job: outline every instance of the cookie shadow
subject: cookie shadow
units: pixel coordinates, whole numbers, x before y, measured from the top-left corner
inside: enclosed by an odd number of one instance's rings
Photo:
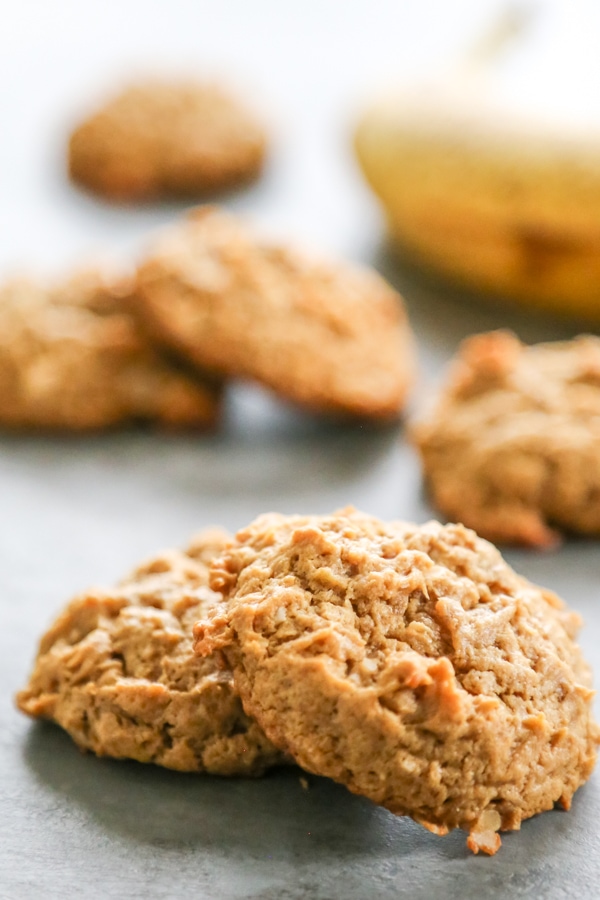
[[[154,496],[183,492],[188,497],[194,495],[221,499],[249,496],[294,497],[299,493],[322,486],[342,488],[368,474],[376,464],[394,449],[401,433],[401,424],[379,425],[364,422],[323,420],[276,403],[258,389],[240,386],[232,391],[222,426],[212,432],[165,434],[142,428],[86,435],[34,434],[3,434],[0,439],[2,450],[1,466],[15,477],[43,471],[45,484],[69,483],[71,491],[80,482],[105,471],[117,487],[127,485],[127,492],[150,489]]]
[[[260,779],[228,779],[175,773],[152,766],[82,755],[64,732],[54,725],[37,723],[31,727],[24,742],[24,760],[34,782],[33,788],[58,821],[84,823],[96,840],[118,840],[134,860],[156,854],[157,859],[187,859],[192,853],[208,879],[219,881],[223,872],[241,873],[242,887],[231,896],[264,900],[378,896],[385,897],[409,896],[415,900],[443,897],[454,900],[468,896],[521,896],[566,897],[572,885],[590,884],[597,883],[598,835],[588,826],[596,817],[598,786],[593,780],[577,792],[571,813],[556,810],[527,820],[519,833],[503,834],[503,846],[494,857],[469,854],[462,831],[438,838],[411,821],[393,815],[325,779],[307,776],[295,768],[275,770]],[[258,890],[244,879],[252,871]]]
[[[155,766],[83,755],[60,728],[48,723],[34,723],[27,734],[23,751],[26,764],[36,780],[58,797],[62,815],[75,806],[104,830],[140,844],[161,847],[191,847],[223,854],[278,861],[310,856],[313,861],[333,858],[349,860],[366,855],[373,859],[392,856],[397,860],[418,852],[435,843],[446,858],[465,857],[464,835],[457,833],[442,841],[410,821],[393,815],[328,780],[305,774],[296,767],[274,769],[261,778],[223,778],[174,772]]]

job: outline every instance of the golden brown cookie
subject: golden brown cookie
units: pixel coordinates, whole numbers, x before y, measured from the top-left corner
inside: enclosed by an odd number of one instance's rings
[[[463,342],[434,411],[413,430],[421,454],[426,480],[434,503],[449,519],[461,521],[488,539],[541,547],[554,545],[558,539],[557,529],[600,536],[600,338],[585,335],[572,341],[525,346],[509,332],[495,332],[472,337]]]
[[[173,769],[224,775],[256,775],[284,760],[253,721],[246,716],[232,688],[231,676],[220,668],[215,659],[198,659],[192,648],[192,624],[219,599],[208,587],[208,561],[224,544],[227,535],[217,530],[201,533],[185,552],[165,552],[137,569],[115,589],[90,591],[74,599],[42,638],[36,663],[27,687],[17,695],[19,709],[32,716],[53,720],[65,729],[80,747],[100,755],[154,763]]]
[[[591,717],[591,674],[574,639],[581,620],[554,595],[517,576],[493,546],[460,525],[385,523],[350,509],[328,516],[262,516],[240,533],[212,564],[210,584],[225,596],[194,629],[199,654],[224,653],[247,713],[256,718],[272,741],[309,771],[330,777],[398,814],[408,815],[439,835],[457,826],[469,831],[469,848],[493,854],[500,846],[499,829],[518,829],[522,820],[559,803],[568,809],[574,791],[589,777],[595,761],[598,730]]]
[[[114,200],[134,201],[173,195],[197,196],[209,192],[234,186],[254,179],[261,170],[265,154],[266,140],[263,127],[242,103],[219,87],[188,82],[156,82],[139,83],[127,88],[78,127],[71,136],[69,144],[69,172],[74,180],[101,195]]]
[[[50,288],[25,279],[11,281],[0,287],[0,427],[19,429],[83,430],[100,429],[135,421],[146,421],[165,427],[206,427],[214,424],[219,412],[219,389],[179,369],[151,346],[139,328],[132,312],[127,281],[107,281],[94,271],[88,270]]]
[[[153,254],[139,267],[137,289],[140,314],[156,339],[186,355],[190,361],[221,374],[256,379],[282,396],[315,411],[388,419],[396,417],[402,409],[414,370],[413,338],[400,297],[376,273],[341,264],[327,264],[308,259],[284,247],[262,241],[234,217],[214,207],[204,207],[194,211],[159,242]]]

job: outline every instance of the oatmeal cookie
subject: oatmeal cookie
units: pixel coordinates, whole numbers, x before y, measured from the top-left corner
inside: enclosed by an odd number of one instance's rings
[[[0,426],[15,429],[85,430],[105,428],[133,421],[148,421],[164,427],[205,427],[214,424],[219,412],[219,389],[179,369],[151,346],[139,328],[131,310],[128,280],[110,281],[91,270],[79,273],[65,282],[49,287],[24,279],[15,279],[0,287]]]
[[[69,143],[69,169],[72,179],[99,194],[112,200],[133,201],[172,195],[196,196],[212,191],[231,187],[254,179],[261,170],[265,154],[266,138],[262,125],[241,102],[217,86],[183,82],[178,83],[146,82],[129,87],[74,130]]]
[[[580,621],[556,596],[516,575],[493,546],[460,525],[385,523],[350,509],[330,516],[261,516],[212,562],[210,584],[225,596],[195,628],[196,650],[202,655],[221,651],[232,672],[246,712],[256,718],[272,741],[310,772],[328,776],[400,815],[408,815],[439,835],[459,826],[469,832],[468,847],[493,854],[500,846],[499,829],[519,829],[521,821],[558,803],[568,809],[574,791],[591,775],[599,732],[591,717],[591,674],[574,639]]]
[[[450,519],[461,521],[488,539],[540,547],[551,546],[558,540],[557,528],[589,535],[600,535],[600,338],[585,335],[572,341],[525,346],[509,332],[495,332],[471,337],[462,344],[434,412],[413,430],[422,458],[426,478],[434,504]]]
[[[333,412],[383,419],[396,417],[404,404],[414,367],[413,340],[401,299],[377,274],[347,265],[320,263],[285,248],[261,240],[234,217],[214,207],[204,207],[194,211],[160,241],[154,253],[139,267],[137,289],[140,314],[156,339],[180,351],[199,366],[224,374],[255,379],[285,398],[318,412]]]
[[[90,591],[74,599],[42,638],[36,663],[27,687],[17,695],[19,709],[31,716],[53,720],[67,731],[80,748],[100,755],[155,763],[172,769],[224,775],[256,775],[284,760],[253,721],[246,716],[232,688],[231,676],[218,666],[216,659],[199,659],[192,651],[192,624],[207,613],[218,598],[208,587],[208,561],[225,543],[225,534],[215,530],[200,534],[186,552],[165,552],[137,569],[115,589]]]

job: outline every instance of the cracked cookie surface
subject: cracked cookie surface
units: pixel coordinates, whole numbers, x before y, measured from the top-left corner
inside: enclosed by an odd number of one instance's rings
[[[142,565],[114,589],[90,591],[77,597],[68,605],[41,640],[38,656],[27,686],[16,696],[19,709],[33,717],[51,719],[64,728],[81,748],[100,755],[158,764],[172,769],[223,775],[260,775],[266,768],[286,761],[244,711],[232,687],[231,676],[220,668],[216,659],[199,659],[192,650],[192,626],[219,598],[208,588],[208,562],[226,541],[226,534],[214,529],[200,534],[185,552],[169,551]]]
[[[130,307],[130,284],[127,279],[107,279],[90,269],[49,287],[27,279],[15,279],[0,286],[0,428],[84,431],[102,429],[133,422],[148,422],[168,428],[194,428],[213,426],[218,416],[220,403],[218,387],[191,376],[168,360],[151,346],[139,327]]]
[[[434,503],[449,519],[461,521],[488,539],[542,547],[556,544],[561,530],[600,536],[600,338],[585,335],[571,341],[525,346],[510,332],[494,332],[471,337],[463,343],[433,412],[414,428],[414,436],[422,457],[426,481]]]
[[[78,127],[72,134],[69,144],[69,171],[73,180],[112,200],[136,201],[174,195],[196,196],[212,191],[231,187],[252,180],[260,173],[265,155],[266,139],[262,126],[251,112],[231,94],[214,85],[189,82],[171,82],[149,81],[128,87]]]
[[[334,264],[317,261],[258,238],[240,220],[214,207],[204,207],[193,211],[181,224],[165,234],[150,257],[138,269],[137,294],[140,314],[156,339],[178,350],[199,366],[223,374],[256,380],[285,398],[318,412],[391,419],[402,410],[414,371],[414,351],[412,335],[400,296],[376,273],[340,263]]]
[[[330,516],[262,516],[237,536],[212,563],[210,585],[224,597],[195,628],[196,651],[205,655],[220,650],[232,672],[246,711],[257,719],[271,739],[308,771],[330,777],[398,814],[408,815],[439,835],[457,826],[468,831],[470,849],[494,853],[500,844],[499,829],[518,829],[522,820],[559,803],[568,809],[574,791],[591,775],[599,733],[591,715],[591,675],[574,638],[580,621],[556,596],[520,578],[491,545],[460,525],[385,523],[349,509]]]

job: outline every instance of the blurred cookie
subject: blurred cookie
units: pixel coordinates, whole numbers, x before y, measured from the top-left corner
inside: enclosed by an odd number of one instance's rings
[[[321,263],[260,239],[234,217],[216,208],[204,207],[194,211],[160,241],[153,254],[139,268],[136,294],[141,316],[156,339],[181,352],[199,366],[222,374],[255,379],[285,398],[318,412],[337,413],[385,419],[396,417],[402,409],[415,367],[413,339],[400,296],[375,273],[343,264]]]
[[[203,655],[221,651],[233,673],[245,710],[259,722],[269,737],[307,770],[330,777],[400,815],[408,815],[438,835],[458,826],[469,832],[469,848],[494,854],[500,844],[498,830],[519,829],[521,821],[558,803],[568,809],[574,791],[591,775],[599,733],[591,717],[591,675],[574,638],[580,621],[557,597],[517,576],[493,546],[460,525],[388,523],[345,509],[331,516],[261,516],[213,561],[209,583],[225,596],[195,628],[196,650]]]
[[[187,552],[169,551],[139,567],[115,589],[86,592],[72,601],[41,640],[38,656],[27,687],[17,695],[19,709],[32,716],[53,720],[65,729],[80,747],[102,756],[133,759],[174,769],[225,775],[255,775],[284,760],[253,721],[246,716],[232,688],[231,677],[212,659],[198,659],[192,648],[192,624],[215,604],[217,597],[208,587],[207,563],[226,541],[226,534],[215,530],[201,533]]]
[[[79,126],[72,134],[69,144],[69,172],[74,180],[97,193],[113,200],[134,201],[173,195],[196,196],[237,185],[255,179],[262,167],[267,143],[263,127],[242,103],[219,87],[188,82],[156,82],[139,83],[129,87]]]
[[[555,544],[559,537],[554,528],[600,536],[600,338],[585,335],[572,341],[526,346],[510,333],[496,332],[472,337],[463,343],[433,412],[413,430],[422,457],[425,475],[434,504],[451,520],[461,521],[489,539],[541,547]]]
[[[131,312],[128,281],[107,281],[94,271],[88,270],[50,288],[25,279],[11,281],[0,287],[0,427],[20,429],[83,430],[100,429],[135,421],[148,421],[164,427],[205,427],[213,424],[219,413],[219,390],[185,373],[154,350],[140,330]]]

